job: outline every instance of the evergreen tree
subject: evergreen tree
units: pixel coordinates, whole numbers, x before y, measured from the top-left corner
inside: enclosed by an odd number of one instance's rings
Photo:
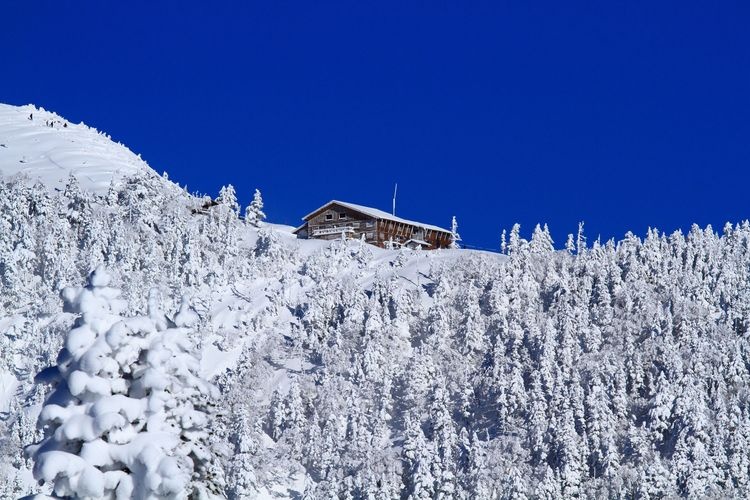
[[[52,482],[55,494],[77,498],[130,497],[167,498],[190,495],[223,498],[223,476],[209,445],[209,427],[215,389],[197,375],[198,367],[185,329],[156,323],[149,317],[122,318],[121,314],[126,307],[117,290],[108,286],[111,278],[100,268],[91,274],[85,288],[66,288],[63,292],[66,310],[80,316],[67,338],[58,358],[58,364],[44,373],[52,378],[55,389],[47,399],[38,421],[45,430],[45,438],[28,449],[35,462],[34,475],[38,480]]]
[[[462,240],[458,232],[458,224],[455,216],[453,216],[451,223],[451,240],[450,247],[454,249],[460,248],[459,242]]]
[[[266,215],[263,211],[264,204],[262,198],[261,192],[256,188],[252,202],[246,207],[245,214],[245,222],[255,227],[259,227],[261,222],[265,221]]]

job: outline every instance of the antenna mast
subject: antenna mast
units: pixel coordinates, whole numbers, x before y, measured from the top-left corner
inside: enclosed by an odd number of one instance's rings
[[[392,214],[395,218],[396,202],[397,188],[397,184],[396,182],[394,189],[393,199],[392,206]]]

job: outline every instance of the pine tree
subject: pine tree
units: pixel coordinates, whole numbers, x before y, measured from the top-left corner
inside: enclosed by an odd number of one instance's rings
[[[462,313],[463,317],[459,326],[458,331],[462,344],[460,348],[461,352],[465,354],[471,354],[484,351],[485,342],[483,318],[481,311],[478,294],[478,290],[473,286],[467,286],[459,295],[457,304]]]
[[[418,419],[408,414],[405,423],[405,437],[403,451],[406,466],[404,483],[406,487],[407,498],[411,500],[424,500],[434,498],[435,494],[435,478],[432,471],[432,465],[435,459],[433,448],[426,439]]]
[[[264,205],[261,192],[256,188],[252,202],[246,207],[245,214],[245,222],[250,225],[257,227],[260,227],[261,222],[265,220],[266,216],[263,210]]]
[[[237,215],[239,214],[239,210],[240,208],[237,199],[236,190],[231,184],[221,187],[218,197],[216,199],[216,203],[227,208],[232,214]]]
[[[433,472],[436,488],[436,498],[452,498],[456,491],[456,461],[458,440],[450,408],[450,400],[444,382],[440,381],[433,391],[430,414],[431,439],[435,446],[436,454],[433,465]]]
[[[301,498],[301,500],[316,500],[315,491],[316,486],[309,473],[305,473],[304,488]]]
[[[530,249],[532,253],[541,256],[548,257],[550,253],[554,251],[553,242],[546,223],[543,228],[538,223],[534,230],[530,244]]]
[[[460,247],[459,243],[461,240],[460,234],[458,232],[458,224],[455,216],[453,216],[451,223],[451,239],[450,248],[456,249]]]
[[[128,497],[169,498],[182,495],[202,495],[206,498],[223,498],[223,475],[210,448],[208,428],[212,412],[211,400],[216,394],[216,389],[198,376],[198,365],[185,329],[157,324],[148,316],[125,318],[120,315],[127,305],[119,296],[119,291],[108,286],[111,279],[104,269],[99,268],[90,275],[86,288],[66,288],[63,292],[66,310],[81,315],[68,334],[56,366],[44,373],[54,381],[54,390],[47,399],[38,421],[45,430],[45,438],[28,449],[35,463],[34,476],[38,480],[52,483],[54,492],[58,495],[80,498]]]

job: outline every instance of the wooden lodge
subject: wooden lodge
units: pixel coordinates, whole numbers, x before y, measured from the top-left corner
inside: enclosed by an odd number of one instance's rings
[[[451,243],[451,232],[442,228],[400,218],[380,210],[350,203],[333,200],[320,207],[303,218],[305,223],[294,231],[297,236],[304,239],[310,238],[331,240],[342,238],[363,239],[368,243],[383,247],[402,247],[430,249],[447,248]]]

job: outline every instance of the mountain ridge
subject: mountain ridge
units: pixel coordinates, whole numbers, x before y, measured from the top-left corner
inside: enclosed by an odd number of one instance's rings
[[[107,191],[112,181],[121,182],[124,177],[137,174],[157,175],[144,160],[122,144],[112,141],[109,136],[83,123],[74,124],[55,113],[33,105],[16,106],[0,103],[0,172],[7,176],[19,175],[41,180],[52,189],[62,189],[71,173],[79,180],[83,188],[102,194]]]

